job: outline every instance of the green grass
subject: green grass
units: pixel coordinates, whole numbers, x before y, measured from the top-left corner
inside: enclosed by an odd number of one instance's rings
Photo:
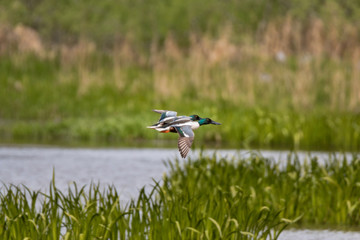
[[[196,139],[200,145],[205,142],[221,143],[223,147],[309,149],[355,150],[360,148],[360,117],[356,110],[343,111],[338,108],[332,108],[331,102],[338,98],[329,92],[322,98],[314,98],[310,109],[294,103],[293,94],[286,94],[287,88],[280,82],[275,82],[271,85],[254,85],[247,90],[255,94],[256,103],[250,104],[252,97],[246,96],[247,92],[240,85],[246,86],[248,80],[239,79],[222,87],[211,87],[205,90],[200,86],[213,83],[217,86],[226,72],[236,70],[230,66],[216,67],[202,66],[218,74],[210,75],[205,72],[198,77],[199,81],[191,82],[191,76],[178,88],[170,87],[167,94],[158,91],[158,86],[172,84],[172,79],[157,83],[160,77],[156,77],[159,73],[156,67],[142,67],[137,65],[121,66],[108,66],[116,63],[108,57],[94,54],[93,58],[87,57],[87,63],[77,65],[72,68],[66,65],[62,66],[59,59],[40,59],[34,56],[1,57],[0,70],[4,74],[0,79],[1,86],[0,93],[0,136],[3,142],[60,142],[91,144],[101,143],[110,144],[123,144],[132,141],[139,141],[159,139],[177,139],[175,135],[160,134],[145,128],[157,120],[159,116],[150,110],[154,108],[175,110],[182,115],[198,114],[203,117],[209,117],[223,124],[219,126],[206,126],[196,131]],[[164,69],[167,76],[176,76],[175,82],[182,80],[187,74],[191,74],[191,66],[186,67],[181,74],[178,68],[169,66]],[[314,81],[313,86],[317,95],[323,96],[323,81]],[[236,91],[234,95],[223,94],[224,89],[228,89],[231,84],[236,84]],[[253,65],[247,66],[230,76],[235,77],[243,71],[250,71]],[[285,71],[281,65],[279,71],[274,73],[281,75]],[[312,98],[306,91],[300,98]],[[326,86],[333,86],[330,81]]]
[[[196,132],[200,146],[204,141],[220,144],[224,147],[353,150],[360,149],[360,116],[359,45],[359,3],[355,1],[264,1],[258,0],[234,1],[202,0],[192,1],[172,0],[165,4],[162,0],[143,1],[109,0],[92,4],[87,1],[16,1],[0,1],[0,38],[5,40],[0,52],[0,138],[2,142],[61,142],[91,144],[124,144],[130,142],[176,138],[172,136],[158,134],[145,128],[159,117],[150,110],[154,108],[174,110],[183,115],[197,114],[224,123],[219,127],[209,126]]]
[[[266,1],[258,0],[230,1],[224,2],[216,0],[198,0],[194,1],[184,0],[172,0],[165,3],[160,0],[143,1],[139,0],[123,0],[119,1],[113,0],[106,0],[101,2],[84,0],[60,2],[54,0],[38,1],[17,0],[11,1],[0,1],[0,21],[14,25],[21,23],[38,31],[47,42],[73,42],[83,38],[93,39],[98,45],[105,49],[128,37],[132,38],[138,46],[142,47],[144,52],[150,52],[150,46],[154,41],[162,45],[168,35],[172,34],[182,46],[188,46],[190,41],[188,33],[192,32],[198,35],[209,34],[217,36],[222,34],[222,30],[226,24],[233,25],[237,30],[236,39],[243,39],[256,34],[263,30],[264,23],[289,15],[305,23],[313,17],[319,17],[331,26],[335,18],[336,27],[341,28],[343,23],[350,23],[360,28],[357,21],[360,17],[358,1],[345,1],[338,0],[327,2],[319,1],[301,1],[297,0],[285,1]]]
[[[33,191],[25,186],[3,185],[0,192],[0,237],[4,239],[180,239],[276,239],[289,224],[293,227],[304,227],[350,229],[358,228],[360,222],[359,165],[360,159],[355,155],[349,159],[344,156],[331,156],[324,162],[320,162],[316,156],[307,159],[302,164],[295,154],[289,154],[287,162],[276,163],[274,159],[268,159],[255,154],[248,158],[236,157],[232,159],[201,156],[195,159],[189,159],[181,164],[178,160],[166,162],[169,172],[160,183],[154,182],[154,186],[146,190],[142,188],[136,198],[124,204],[116,188],[111,185],[104,189],[95,184],[78,188],[76,184],[70,186],[68,191],[60,192],[54,181],[50,184],[48,192]]]
[[[233,112],[229,109],[225,111],[217,112],[211,115],[196,111],[188,111],[189,115],[197,112],[200,116],[208,116],[217,121],[221,122],[222,126],[206,126],[196,131],[196,142],[197,146],[216,143],[228,148],[261,148],[290,149],[296,150],[303,149],[309,150],[313,149],[322,150],[332,149],[345,150],[355,150],[360,148],[360,118],[351,114],[315,114],[303,115],[295,112],[281,113],[274,113],[259,109]],[[13,142],[53,143],[58,144],[63,143],[102,144],[118,145],[139,142],[152,142],[149,140],[174,140],[174,145],[177,138],[176,134],[161,134],[145,127],[156,121],[158,116],[148,108],[138,113],[127,112],[119,113],[114,117],[94,118],[74,118],[55,120],[24,121],[26,120],[8,121],[0,122],[0,135],[4,141]]]
[[[302,163],[296,154],[289,154],[286,162],[275,161],[275,159],[268,159],[256,154],[246,159],[239,157],[229,158],[204,157],[194,160],[189,160],[182,164],[177,161],[167,163],[171,170],[167,179],[171,182],[172,188],[181,192],[184,189],[197,195],[206,195],[217,189],[232,194],[239,193],[250,196],[251,209],[256,209],[265,206],[277,210],[281,210],[280,217],[290,219],[301,218],[296,222],[297,227],[308,226],[321,228],[334,227],[340,227],[357,228],[360,222],[360,184],[359,180],[360,174],[360,160],[358,154],[348,158],[329,154],[328,159],[322,160],[315,156],[307,157]]]
[[[230,194],[220,189],[214,189],[207,195],[199,195],[185,189],[174,189],[167,179],[161,187],[157,182],[149,194],[144,189],[140,190],[137,200],[132,200],[125,205],[121,203],[121,198],[114,187],[109,187],[102,191],[98,185],[92,184],[88,188],[83,187],[79,189],[74,185],[65,193],[59,191],[56,187],[54,181],[50,186],[50,193],[33,192],[25,187],[3,186],[2,193],[0,197],[0,237],[4,239],[143,239],[247,239],[251,238],[256,239],[276,239],[281,232],[291,221],[279,218],[279,212],[266,207],[251,210],[251,203],[249,195],[240,193],[236,194]]]

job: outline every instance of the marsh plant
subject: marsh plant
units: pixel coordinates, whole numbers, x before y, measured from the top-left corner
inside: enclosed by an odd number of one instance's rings
[[[78,188],[76,184],[70,186],[68,190],[63,192],[57,189],[54,181],[49,185],[49,192],[33,191],[23,186],[2,185],[0,200],[0,238],[5,239],[178,239],[276,239],[289,224],[293,227],[346,228],[356,228],[360,222],[360,175],[359,158],[355,154],[351,157],[330,155],[327,160],[310,157],[301,162],[295,154],[289,154],[286,162],[277,161],[254,154],[250,157],[223,158],[200,156],[195,159],[189,159],[181,163],[177,160],[167,161],[168,171],[161,182],[154,182],[152,187],[140,190],[137,197],[127,202],[123,202],[115,187],[100,188],[98,184]]]
[[[193,161],[189,160],[182,165],[177,161],[167,163],[171,170],[168,177],[172,184],[174,189],[189,189],[198,194],[207,194],[212,190],[219,189],[233,194],[239,191],[250,197],[251,208],[254,209],[266,206],[271,209],[280,210],[280,217],[297,220],[296,226],[330,227],[329,226],[357,227],[360,222],[360,158],[355,154],[351,157],[343,155],[330,155],[326,158],[310,157],[300,160],[296,154],[289,154],[286,161],[282,162],[274,159],[265,158],[259,155],[255,154],[247,159],[237,157],[231,158],[201,157]]]
[[[235,190],[231,193],[218,188],[214,189],[205,195],[198,194],[189,189],[175,189],[166,178],[162,187],[157,182],[148,194],[145,189],[141,189],[136,200],[132,200],[126,204],[121,204],[121,199],[115,188],[110,186],[104,190],[100,190],[99,185],[92,184],[87,188],[83,187],[78,189],[76,184],[68,189],[66,193],[61,192],[56,188],[55,183],[51,183],[49,193],[35,192],[23,186],[3,186],[2,192],[0,196],[0,238],[5,239],[266,239],[276,239],[282,230],[292,221],[278,217],[280,212],[264,206],[260,208],[252,208],[250,196],[245,194],[241,191]]]
[[[360,119],[359,115],[360,97],[360,50],[359,1],[259,1],[173,0],[166,4],[161,0],[145,1],[108,0],[96,4],[97,10],[86,0],[58,2],[54,0],[31,2],[26,0],[0,1],[0,37],[3,41],[0,47],[0,138],[7,141],[46,142],[59,140],[67,142],[101,142],[114,143],[157,138],[143,127],[153,121],[152,108],[175,110],[182,114],[211,115],[223,123],[222,131],[210,130],[196,138],[225,144],[236,143],[236,147],[263,147],[269,148],[357,150],[360,146]],[[62,15],[55,9],[61,9]]]

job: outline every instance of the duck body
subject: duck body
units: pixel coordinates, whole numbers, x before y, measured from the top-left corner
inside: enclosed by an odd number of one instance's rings
[[[177,128],[179,128],[183,127],[188,126],[193,130],[194,130],[200,127],[200,124],[198,122],[194,121],[189,121],[189,122],[173,124],[169,124],[171,125],[165,127],[155,128],[155,130],[156,130],[163,133],[171,132],[174,133],[178,133]]]
[[[153,111],[161,114],[161,116],[158,122],[148,127],[156,130],[160,132],[165,133],[171,132],[175,133],[177,132],[175,128],[173,127],[179,127],[188,125],[192,127],[192,129],[197,129],[200,125],[196,121],[201,119],[198,115],[184,116],[177,116],[177,112],[172,111],[160,110],[153,110]]]
[[[185,116],[177,116],[177,112],[164,110],[153,110],[153,111],[161,114],[160,118],[158,122],[148,127],[149,128],[154,129],[162,133],[167,133],[171,132],[179,134],[178,144],[179,152],[184,159],[186,157],[193,142],[195,135],[193,131],[203,125],[210,124],[220,125],[220,123],[213,121],[209,118],[201,118],[197,115]]]

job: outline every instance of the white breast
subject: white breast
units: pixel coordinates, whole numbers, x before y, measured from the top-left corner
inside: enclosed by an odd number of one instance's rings
[[[191,130],[192,128],[193,130],[199,128],[200,126],[198,122],[189,121],[189,122],[179,124],[173,125],[171,126],[175,127],[190,126],[191,126]]]
[[[193,130],[199,128],[200,126],[198,122],[190,122],[191,126],[191,127]]]

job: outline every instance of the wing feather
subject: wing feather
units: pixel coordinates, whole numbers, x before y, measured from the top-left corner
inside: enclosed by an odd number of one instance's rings
[[[175,117],[177,116],[177,112],[173,111],[163,110],[158,110],[154,109],[153,111],[157,113],[161,114],[159,121],[159,122],[170,117],[171,117],[170,119]]]
[[[189,152],[190,149],[193,142],[194,137],[179,137],[178,142],[178,147],[180,154],[182,158],[185,158]]]
[[[194,133],[190,126],[186,125],[188,126],[175,127],[175,128],[179,135],[178,144],[178,148],[181,156],[184,158],[186,157],[192,145],[194,138]]]

